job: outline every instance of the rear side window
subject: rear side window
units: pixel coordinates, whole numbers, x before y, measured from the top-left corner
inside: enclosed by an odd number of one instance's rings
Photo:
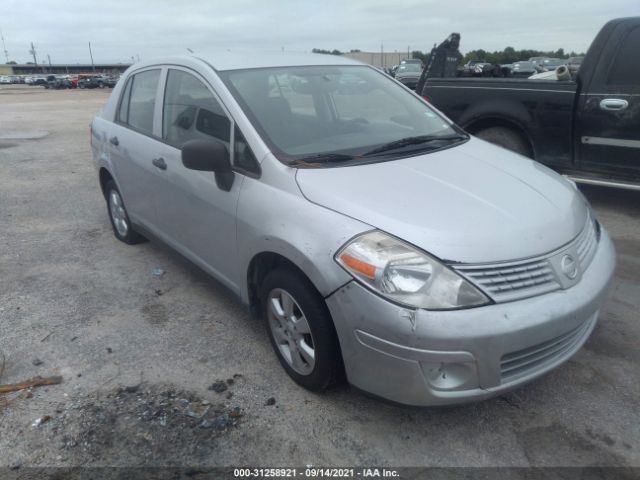
[[[118,121],[122,123],[128,123],[129,103],[131,88],[133,81],[133,76],[128,80],[125,88],[120,102],[120,106],[118,112]]]
[[[128,81],[123,94],[118,114],[118,120],[146,134],[151,135],[153,131],[153,121],[155,101],[160,75],[160,70],[149,70],[133,75]]]
[[[640,45],[640,27],[635,27],[626,37],[619,48],[614,62],[608,76],[607,85],[614,87],[620,87],[627,91],[640,91],[640,63],[637,58],[638,45]]]
[[[231,123],[219,103],[209,89],[199,80],[194,76],[183,71],[170,69],[168,73],[163,108],[163,139],[173,146],[180,148],[189,140],[200,138],[214,138],[223,142],[230,151],[230,141]]]

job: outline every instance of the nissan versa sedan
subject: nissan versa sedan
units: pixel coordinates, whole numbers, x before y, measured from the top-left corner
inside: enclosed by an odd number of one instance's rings
[[[361,390],[399,403],[427,406],[479,400],[512,389],[560,365],[579,350],[594,329],[615,265],[612,242],[573,183],[531,160],[471,137],[406,87],[372,67],[341,57],[318,55],[241,56],[229,52],[213,58],[179,57],[137,63],[124,74],[105,106],[91,124],[92,153],[116,238],[130,245],[151,237],[166,243],[235,292],[266,325],[266,333],[284,370],[301,386],[319,392],[343,378]]]

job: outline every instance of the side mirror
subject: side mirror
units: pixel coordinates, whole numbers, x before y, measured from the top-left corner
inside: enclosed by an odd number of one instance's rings
[[[185,167],[192,170],[214,172],[217,186],[224,191],[230,191],[234,180],[234,174],[231,166],[229,153],[226,146],[221,142],[216,140],[195,139],[185,142],[182,148],[182,162]]]

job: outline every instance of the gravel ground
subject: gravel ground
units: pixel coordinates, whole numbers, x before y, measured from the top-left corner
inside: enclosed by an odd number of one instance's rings
[[[574,358],[545,377],[500,398],[456,408],[418,409],[388,405],[344,386],[323,395],[308,393],[289,380],[275,358],[263,329],[228,291],[166,247],[150,242],[132,248],[117,241],[112,234],[90,157],[88,123],[108,98],[109,90],[46,91],[38,88],[0,88],[0,364],[5,357],[0,383],[14,383],[36,376],[62,375],[63,383],[0,396],[0,466],[203,466],[366,465],[411,466],[640,466],[640,361],[638,312],[640,308],[640,193],[584,188],[600,220],[611,233],[619,254],[615,281],[593,336]]]

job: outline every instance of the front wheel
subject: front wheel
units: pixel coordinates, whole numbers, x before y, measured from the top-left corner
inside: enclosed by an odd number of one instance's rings
[[[314,391],[321,391],[338,382],[342,378],[343,368],[339,344],[330,314],[322,297],[306,277],[292,268],[281,267],[268,273],[261,286],[261,297],[262,315],[265,322],[270,340],[278,359],[289,376],[302,387]]]
[[[145,239],[133,229],[123,201],[120,193],[114,181],[110,180],[105,186],[106,198],[108,208],[109,216],[114,233],[117,239],[127,244],[132,245],[145,241]]]

